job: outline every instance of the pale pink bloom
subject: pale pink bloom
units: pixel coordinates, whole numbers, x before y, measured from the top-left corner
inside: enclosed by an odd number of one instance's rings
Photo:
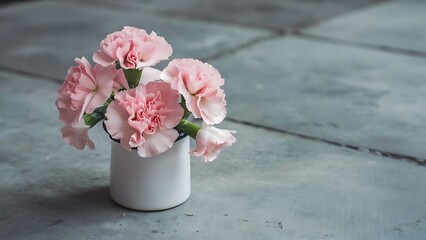
[[[209,64],[193,59],[175,59],[169,63],[169,65],[161,72],[161,79],[171,84],[172,88],[176,90],[183,95],[186,101],[186,106],[189,111],[191,111],[195,118],[201,118],[208,124],[218,124],[226,117],[226,104],[224,91],[219,87],[224,84],[224,80],[221,76],[217,69]]]
[[[96,148],[94,144],[90,139],[88,135],[88,132],[90,128],[89,126],[85,125],[83,121],[79,122],[77,122],[73,125],[65,125],[61,130],[62,135],[65,141],[69,144],[80,150],[83,150],[85,146],[92,150]]]
[[[236,134],[236,131],[219,129],[211,125],[207,125],[203,123],[202,128],[198,132],[196,136],[196,145],[197,145],[196,149],[192,149],[191,152],[192,155],[197,157],[202,156],[206,162],[215,160],[220,152],[224,147],[228,147],[232,145],[232,144],[236,142],[236,138],[232,134]]]
[[[60,119],[66,124],[71,125],[75,122],[80,120],[84,113],[91,113],[98,107],[102,106],[110,96],[112,92],[113,82],[113,73],[107,68],[97,65],[93,69],[89,62],[83,57],[80,59],[76,58],[75,60],[79,65],[69,68],[67,75],[63,84],[58,91],[56,105],[60,113]]]
[[[170,88],[169,84],[162,81],[151,82],[146,85],[140,85],[135,88],[119,92],[115,97],[115,99],[107,108],[105,124],[108,132],[112,138],[119,140],[121,145],[127,150],[131,150],[131,148],[137,148],[139,155],[143,157],[151,157],[163,152],[171,148],[178,135],[177,131],[173,129],[180,121],[183,115],[183,110],[178,101],[179,96],[178,92]]]
[[[118,60],[122,68],[127,69],[139,69],[155,65],[162,60],[166,60],[172,55],[172,48],[163,37],[158,36],[155,32],[151,32],[151,34],[147,34],[145,30],[127,26],[120,31],[117,31],[108,35],[100,44],[100,49],[93,54],[93,60],[97,63],[106,66],[113,64]]]

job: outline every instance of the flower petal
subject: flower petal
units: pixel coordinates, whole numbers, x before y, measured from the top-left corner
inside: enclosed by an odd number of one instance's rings
[[[218,124],[223,121],[227,114],[225,96],[222,89],[217,89],[219,90],[213,93],[209,96],[204,96],[199,98],[197,103],[198,109],[200,109],[201,116],[203,120],[204,121],[208,124],[210,125],[214,124]]]
[[[74,59],[77,64],[83,69],[84,73],[88,74],[89,77],[93,79],[95,78],[94,72],[91,66],[91,65],[85,57],[83,56],[81,59],[77,58]]]
[[[114,81],[114,85],[113,85],[115,92],[117,92],[123,88],[125,89],[129,89],[129,86],[127,81],[125,77],[123,69],[116,70],[115,67],[112,67],[111,70],[114,74],[115,72],[115,76],[113,80]]]
[[[145,85],[152,81],[159,80],[160,78],[161,71],[157,69],[150,67],[145,67],[142,71],[142,73],[139,84],[143,84]]]
[[[183,116],[184,111],[178,102],[179,97],[179,93],[171,88],[170,84],[163,81],[157,81],[146,84],[146,89],[147,93],[155,93],[160,92],[161,96],[161,99],[169,111],[170,112],[166,114],[166,118],[164,119],[164,123],[168,128],[172,128],[176,126],[180,121]]]
[[[67,125],[71,125],[79,121],[80,111],[81,110],[75,110],[75,111],[69,108],[61,108],[57,99],[56,104],[57,108],[59,112],[59,119]]]
[[[131,147],[129,143],[130,139],[134,132],[133,128],[129,126],[127,122],[128,118],[128,115],[125,109],[120,106],[117,102],[114,101],[109,104],[105,115],[108,119],[104,121],[108,132],[112,138],[120,140],[120,144],[127,150],[130,151]]]
[[[145,138],[145,143],[138,147],[138,152],[139,156],[144,157],[151,157],[159,154],[171,148],[174,142],[177,138],[179,135],[177,131],[173,129],[162,128],[164,129],[159,129],[156,133],[152,135],[148,135],[144,136]]]
[[[73,126],[67,125],[62,128],[61,127],[61,132],[65,141],[69,144],[80,150],[83,150],[85,146],[89,146],[87,147],[92,150],[96,148],[94,144],[90,139],[88,135],[88,132],[90,128],[89,126],[84,125],[84,123],[79,123]]]
[[[94,69],[94,70],[96,77],[95,79],[96,83],[96,91],[92,94],[94,94],[89,103],[85,111],[88,113],[92,113],[96,108],[103,106],[103,105],[111,95],[113,88],[113,79],[114,75],[113,74],[109,69],[109,68],[102,67],[101,65],[96,65]]]
[[[97,50],[93,55],[92,60],[93,58],[93,61],[105,67],[114,63],[115,59],[111,57],[107,54],[104,52],[100,50]]]

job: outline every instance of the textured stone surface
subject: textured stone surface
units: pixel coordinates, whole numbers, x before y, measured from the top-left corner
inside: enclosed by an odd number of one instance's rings
[[[125,25],[129,25],[144,28],[149,32],[153,30],[165,37],[174,48],[172,58],[183,57],[204,58],[232,48],[251,40],[269,34],[260,30],[252,30],[207,23],[167,18],[144,14],[139,11],[131,11],[112,9],[107,9],[91,5],[83,7],[82,3],[35,2],[37,3],[20,4],[0,9],[0,28],[3,33],[0,48],[0,65],[47,76],[62,79],[65,75],[67,69],[74,64],[73,58],[84,56],[90,60],[93,52],[97,49],[101,40],[109,33],[121,29]]]
[[[114,0],[90,0],[91,2],[100,3],[105,7],[123,9],[139,9],[145,12],[152,12],[160,14],[164,16],[175,16],[185,18],[199,19],[205,21],[217,21],[227,23],[278,30],[302,26],[348,11],[380,1],[381,0],[359,0],[355,1],[347,0],[323,0],[319,1],[305,0],[264,0],[260,1],[252,0],[182,0],[178,1],[158,0],[126,0],[118,2]],[[78,0],[77,1],[82,2],[85,0]]]
[[[222,126],[238,131],[238,141],[232,148],[225,150],[215,162],[206,165],[201,159],[192,158],[192,194],[189,200],[181,206],[167,211],[147,213],[132,211],[113,204],[108,195],[109,151],[107,137],[100,131],[96,131],[93,137],[97,145],[97,151],[77,151],[64,144],[58,133],[59,125],[53,103],[57,85],[39,80],[34,80],[0,72],[0,125],[2,130],[0,134],[0,203],[0,239],[187,239],[407,239],[423,239],[426,233],[426,193],[424,189],[426,174],[423,168],[409,163],[311,141],[303,140],[283,134],[226,122]]]
[[[426,59],[417,58],[341,46],[288,37],[264,42],[212,62],[227,80],[225,85],[229,109],[228,116],[237,119],[257,123],[299,133],[363,147],[367,147],[424,158],[426,158],[426,114],[423,110],[426,102],[426,81]]]
[[[325,21],[316,26],[304,30],[308,33],[346,40],[410,50],[426,52],[426,31],[424,25],[426,21],[426,1],[401,1],[399,2],[389,2],[378,5],[374,7],[368,8]]]

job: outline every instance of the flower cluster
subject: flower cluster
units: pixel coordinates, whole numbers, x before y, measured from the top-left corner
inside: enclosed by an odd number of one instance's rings
[[[178,137],[185,134],[195,139],[197,147],[191,150],[191,154],[195,156],[202,156],[206,162],[214,160],[222,149],[233,144],[236,140],[233,135],[235,131],[218,129],[212,125],[222,123],[226,115],[226,107],[225,94],[222,88],[224,81],[217,69],[209,64],[193,59],[173,59],[163,71],[154,68],[153,66],[163,60],[168,60],[172,53],[172,48],[163,37],[158,36],[155,32],[148,34],[145,30],[127,26],[121,30],[108,35],[101,41],[99,49],[93,55],[93,60],[96,64],[92,66],[84,57],[75,59],[77,64],[69,69],[63,84],[59,89],[56,104],[59,114],[59,119],[65,124],[61,130],[64,140],[71,145],[81,150],[85,148],[94,149],[96,145],[89,139],[88,131],[99,122],[104,121],[105,127],[111,137],[119,142],[123,148],[130,151],[134,148],[141,157],[149,157],[157,155],[171,148]],[[187,119],[192,115],[195,119],[202,119],[203,123],[200,127]]]

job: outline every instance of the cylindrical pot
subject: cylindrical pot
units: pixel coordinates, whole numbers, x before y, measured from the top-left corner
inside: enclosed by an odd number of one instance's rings
[[[118,143],[112,140],[111,149],[110,188],[110,195],[115,202],[125,207],[137,210],[150,211],[154,211],[168,209],[180,205],[188,199],[190,194],[190,154],[189,156],[190,141],[189,137],[185,137],[175,142],[172,148],[154,157],[140,157],[136,150],[127,151]]]

